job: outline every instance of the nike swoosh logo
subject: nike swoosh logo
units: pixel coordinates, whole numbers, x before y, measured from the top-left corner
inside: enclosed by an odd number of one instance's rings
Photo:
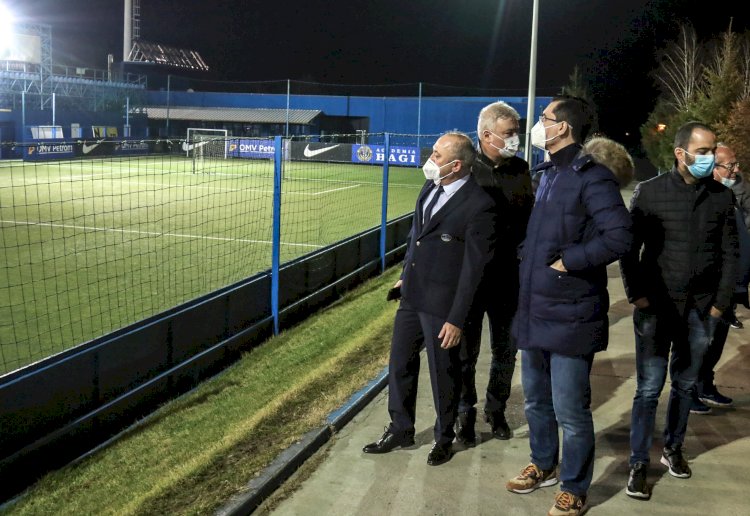
[[[192,144],[188,144],[185,140],[182,144],[182,150],[185,151],[193,150],[193,149],[201,147],[209,143],[209,141],[204,141]]]
[[[304,149],[303,153],[305,157],[313,157],[333,149],[339,146],[340,144],[335,145],[314,150],[309,149],[309,143]]]
[[[82,146],[82,150],[84,154],[88,154],[101,144],[103,140],[100,140],[95,143],[90,145],[88,145],[85,141]]]

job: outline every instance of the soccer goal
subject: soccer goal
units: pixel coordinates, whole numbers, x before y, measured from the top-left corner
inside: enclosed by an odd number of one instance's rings
[[[186,140],[183,146],[187,157],[192,158],[193,162],[193,172],[204,171],[206,166],[206,160],[227,159],[228,130],[222,129],[188,128]]]
[[[33,139],[63,139],[64,137],[62,126],[54,125],[56,126],[48,125],[41,125],[37,126],[32,126],[30,127]]]

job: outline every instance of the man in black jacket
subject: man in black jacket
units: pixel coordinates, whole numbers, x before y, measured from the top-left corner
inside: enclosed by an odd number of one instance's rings
[[[365,446],[362,451],[373,454],[386,453],[396,448],[414,444],[416,400],[421,348],[426,347],[435,409],[437,416],[434,427],[435,443],[427,458],[428,465],[440,465],[451,459],[457,410],[460,373],[459,345],[469,309],[494,246],[494,203],[469,173],[475,156],[472,140],[466,134],[453,132],[441,136],[435,144],[430,158],[423,168],[427,180],[418,198],[401,278],[393,288],[400,289],[402,300],[396,315],[390,352],[388,405],[391,422],[380,439]]]
[[[733,400],[720,392],[714,382],[714,369],[721,357],[728,334],[730,325],[734,327],[741,324],[737,319],[735,311],[737,302],[748,304],[747,295],[748,279],[750,271],[750,238],[745,221],[748,215],[747,210],[750,209],[747,183],[741,178],[740,165],[732,148],[723,144],[718,144],[716,152],[716,161],[713,175],[714,179],[733,191],[735,195],[735,219],[737,223],[740,259],[738,263],[737,274],[733,301],[729,309],[725,311],[717,326],[711,343],[706,353],[696,382],[693,401],[691,405],[691,414],[707,414],[711,412],[709,405],[720,407],[731,406]]]
[[[516,155],[519,145],[519,114],[513,107],[501,100],[484,107],[479,113],[477,131],[477,158],[472,168],[472,174],[478,183],[496,201],[498,233],[505,233],[508,237],[498,245],[493,260],[489,263],[468,317],[461,351],[462,367],[462,385],[457,424],[457,439],[470,447],[476,440],[475,430],[477,393],[475,384],[476,366],[479,354],[484,314],[488,317],[492,355],[484,409],[486,421],[490,423],[494,438],[505,440],[511,438],[511,431],[505,417],[506,404],[509,396],[517,349],[510,336],[510,328],[518,297],[518,271],[517,248],[524,238],[533,203],[533,196],[528,163]]]
[[[677,129],[674,141],[674,166],[671,171],[639,184],[632,195],[630,210],[633,220],[633,248],[620,262],[622,275],[628,299],[635,307],[633,318],[635,330],[637,385],[632,407],[630,439],[630,474],[626,492],[631,497],[645,499],[650,497],[646,476],[658,401],[669,368],[671,384],[664,434],[664,447],[660,461],[675,478],[689,478],[691,470],[682,453],[693,390],[703,358],[722,313],[730,307],[735,280],[737,256],[737,236],[732,192],[711,178],[715,163],[716,137],[710,128],[700,122],[690,122]]]

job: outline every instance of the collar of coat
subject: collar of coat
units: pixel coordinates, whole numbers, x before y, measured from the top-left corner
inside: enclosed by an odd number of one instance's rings
[[[533,172],[542,172],[554,167],[561,168],[569,168],[576,172],[583,171],[597,164],[590,155],[582,153],[580,144],[572,144],[552,155],[550,161],[545,161],[532,168]]]

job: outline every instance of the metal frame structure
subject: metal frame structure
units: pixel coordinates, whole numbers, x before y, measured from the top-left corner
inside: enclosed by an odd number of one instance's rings
[[[21,108],[24,96],[28,107],[32,106],[29,100],[34,97],[39,97],[38,109],[43,110],[52,109],[54,95],[59,108],[61,102],[70,104],[71,108],[86,109],[96,111],[104,108],[113,103],[122,101],[126,98],[136,101],[146,93],[146,77],[132,74],[128,74],[119,81],[109,81],[107,71],[52,65],[51,26],[44,24],[15,24],[15,30],[20,34],[40,37],[41,49],[40,63],[0,62],[0,107],[11,108]]]

